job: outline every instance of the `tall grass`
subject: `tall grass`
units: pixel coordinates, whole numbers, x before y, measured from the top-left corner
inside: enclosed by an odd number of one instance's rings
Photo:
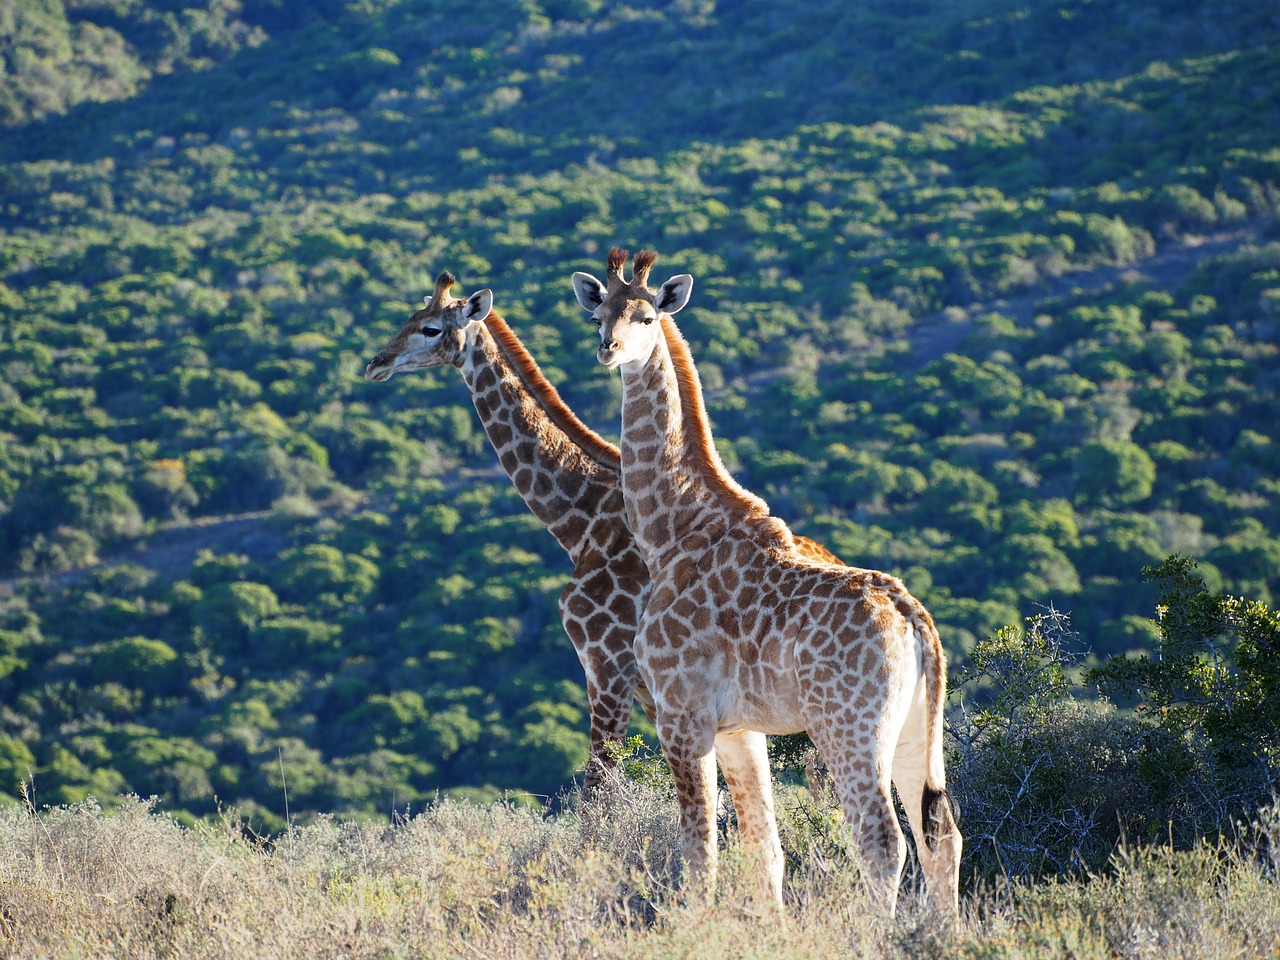
[[[948,924],[929,912],[910,877],[896,921],[877,920],[863,898],[853,869],[820,837],[813,841],[808,800],[784,788],[780,805],[793,861],[783,918],[755,909],[749,864],[736,847],[726,851],[719,901],[712,909],[679,904],[675,811],[661,787],[631,782],[620,785],[606,811],[585,817],[571,811],[554,814],[507,805],[446,802],[390,825],[326,820],[293,829],[271,843],[248,834],[232,818],[215,825],[181,826],[147,802],[131,798],[109,814],[91,802],[53,809],[0,809],[0,956],[18,958],[409,958],[808,958],[822,957],[1125,958],[1274,956],[1280,937],[1280,899],[1270,852],[1280,837],[1280,812],[1266,809],[1241,842],[1174,851],[1156,846],[1123,851],[1098,875],[999,882],[967,891],[958,923]],[[812,837],[808,850],[795,854],[800,835]]]

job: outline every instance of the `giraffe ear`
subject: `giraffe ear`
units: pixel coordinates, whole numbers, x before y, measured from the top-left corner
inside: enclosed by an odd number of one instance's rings
[[[675,314],[686,306],[691,296],[693,281],[692,275],[682,274],[671,278],[664,283],[656,296],[654,304],[659,313]]]
[[[592,275],[582,272],[575,272],[571,278],[577,299],[582,308],[590,313],[594,312],[604,301],[606,294],[606,287]]]
[[[468,321],[482,321],[490,314],[493,304],[493,294],[491,289],[486,288],[472,294],[467,300],[464,309],[464,318]]]

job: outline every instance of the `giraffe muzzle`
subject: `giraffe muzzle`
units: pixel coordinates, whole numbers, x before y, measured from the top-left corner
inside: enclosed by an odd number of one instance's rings
[[[597,352],[597,358],[600,363],[608,369],[612,369],[619,365],[619,346],[616,341],[611,340],[607,343],[603,343],[599,348]]]
[[[394,371],[394,359],[379,355],[369,363],[364,373],[364,379],[368,381],[381,382],[391,379]]]

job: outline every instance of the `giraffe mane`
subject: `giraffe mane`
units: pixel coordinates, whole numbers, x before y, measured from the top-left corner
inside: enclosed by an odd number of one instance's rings
[[[711,488],[720,491],[731,505],[736,505],[755,518],[769,518],[769,509],[767,503],[738,484],[727,470],[713,442],[709,421],[705,409],[701,385],[687,342],[669,315],[661,314],[660,321],[677,382],[682,410],[682,422],[693,467],[701,474]],[[785,530],[785,524],[778,523]]]
[[[491,311],[484,323],[490,334],[523,383],[537,400],[550,421],[589,456],[615,472],[620,471],[620,451],[582,422],[561,398],[557,390],[546,378],[527,349],[507,323],[496,311]]]

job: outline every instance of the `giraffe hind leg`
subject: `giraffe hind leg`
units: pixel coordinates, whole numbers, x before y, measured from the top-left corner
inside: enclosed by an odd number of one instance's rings
[[[851,737],[842,737],[819,731],[809,731],[831,772],[838,800],[845,814],[846,828],[851,831],[863,880],[869,896],[880,913],[891,917],[896,912],[897,892],[907,853],[906,844],[893,803],[888,763],[873,749]]]
[[[782,908],[782,886],[785,864],[778,832],[765,734],[753,731],[739,731],[716,735],[716,756],[732,795],[743,842],[760,866],[762,902]]]

